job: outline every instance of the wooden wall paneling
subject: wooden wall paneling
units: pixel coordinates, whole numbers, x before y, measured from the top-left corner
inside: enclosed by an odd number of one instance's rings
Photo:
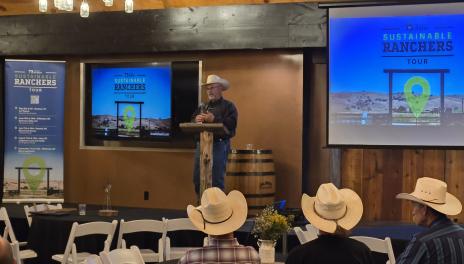
[[[430,177],[439,179],[443,181],[445,180],[445,150],[424,150],[423,154],[424,156],[423,166],[424,168],[423,175],[420,175],[420,177]]]
[[[364,151],[361,149],[342,149],[341,166],[341,184],[343,188],[349,188],[353,190],[362,198],[363,192],[363,157]]]
[[[363,175],[364,153],[364,149],[342,149],[341,158],[341,186],[344,188],[348,188],[353,190],[360,196],[363,201],[363,206],[364,210],[362,219],[367,222],[367,215],[368,209],[364,200],[364,192],[368,187],[364,185]]]
[[[385,161],[385,150],[369,149],[365,149],[364,153],[362,173],[362,178],[363,192],[361,197],[363,202],[365,211],[363,215],[365,220],[370,221],[377,221],[382,219],[382,210],[383,184],[383,180],[386,166]]]
[[[402,183],[402,192],[409,193],[413,191],[417,178],[424,176],[424,150],[413,150],[409,149],[407,150],[403,150],[403,160],[402,164],[403,168]],[[410,201],[405,201],[401,200],[401,221],[408,222],[412,221],[412,217],[411,212],[412,209]]]
[[[462,202],[464,202],[464,191],[463,193],[464,185],[464,150],[446,150],[445,154],[446,156],[446,169],[445,178],[448,185],[448,192],[454,195]],[[464,213],[460,214],[451,218],[463,224],[464,220]]]
[[[395,198],[396,194],[402,192],[403,184],[402,186],[403,168],[402,164],[403,158],[403,151],[399,149],[390,149],[388,150],[383,150],[384,154],[384,165],[385,163],[382,185],[381,184],[382,191],[381,216],[381,220],[390,221],[397,221],[401,219],[402,209],[401,201]]]
[[[309,135],[309,145],[305,147],[309,148],[309,180],[310,188],[305,188],[309,191],[309,195],[315,195],[320,184],[330,182],[330,150],[326,148],[326,128],[325,130],[326,116],[325,112],[326,106],[326,100],[327,86],[326,79],[327,75],[326,64],[315,64],[311,69],[313,78],[311,81],[310,89],[309,110],[310,114]]]

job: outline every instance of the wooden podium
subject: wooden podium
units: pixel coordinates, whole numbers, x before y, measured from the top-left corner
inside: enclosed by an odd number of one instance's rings
[[[213,135],[220,136],[229,134],[228,129],[221,123],[181,123],[180,127],[184,133],[199,133],[200,137],[200,190],[199,197],[200,199],[204,190],[208,188],[212,187],[212,176],[213,154],[212,156],[213,148]]]

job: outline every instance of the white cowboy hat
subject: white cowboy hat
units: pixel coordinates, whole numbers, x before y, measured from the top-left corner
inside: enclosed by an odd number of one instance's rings
[[[202,195],[201,201],[201,205],[197,207],[190,205],[187,208],[188,217],[196,228],[205,233],[211,235],[221,235],[233,232],[241,227],[246,221],[248,209],[246,200],[244,196],[241,192],[234,190],[232,191],[226,196],[222,190],[216,187],[212,187],[205,190]]]
[[[315,197],[311,197],[306,194],[303,194],[301,202],[302,210],[307,220],[318,229],[328,233],[335,233],[337,226],[339,226],[346,230],[351,230],[361,219],[363,212],[363,205],[361,199],[355,192],[349,189],[343,189],[339,190],[334,184],[330,183],[320,185]]]
[[[217,75],[208,75],[207,78],[206,83],[203,83],[202,86],[206,86],[212,84],[219,84],[223,87],[222,88],[223,91],[228,90],[230,85],[228,81],[227,80],[222,78]]]
[[[432,178],[426,177],[422,177],[417,180],[414,191],[411,193],[401,193],[396,196],[396,198],[410,200],[427,206],[437,211],[447,215],[455,215],[459,214],[462,210],[462,205],[460,201],[453,195],[447,192],[447,184],[440,180]]]

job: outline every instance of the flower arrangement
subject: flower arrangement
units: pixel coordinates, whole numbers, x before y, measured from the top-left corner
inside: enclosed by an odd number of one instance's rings
[[[288,232],[291,227],[291,223],[294,217],[293,214],[287,217],[280,214],[271,206],[267,206],[255,219],[255,223],[251,233],[257,238],[264,240],[271,240],[275,241],[280,238],[284,232]]]

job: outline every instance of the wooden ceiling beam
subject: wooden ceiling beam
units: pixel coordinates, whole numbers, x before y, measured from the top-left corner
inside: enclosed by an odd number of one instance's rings
[[[307,1],[301,0],[133,0],[135,10],[165,9],[168,8],[179,8],[205,6],[243,5],[252,4],[291,3],[306,2],[336,2],[336,0],[305,0]],[[23,15],[43,15],[43,13],[39,13],[38,6],[38,0],[0,0],[0,16]],[[124,0],[114,0],[114,3],[112,7],[106,7],[102,0],[87,0],[90,7],[90,12],[103,12],[120,11],[124,10]],[[54,0],[48,0],[48,14],[59,13],[66,13],[68,12],[57,10],[53,5]],[[79,12],[79,8],[82,0],[74,0],[74,12]]]

